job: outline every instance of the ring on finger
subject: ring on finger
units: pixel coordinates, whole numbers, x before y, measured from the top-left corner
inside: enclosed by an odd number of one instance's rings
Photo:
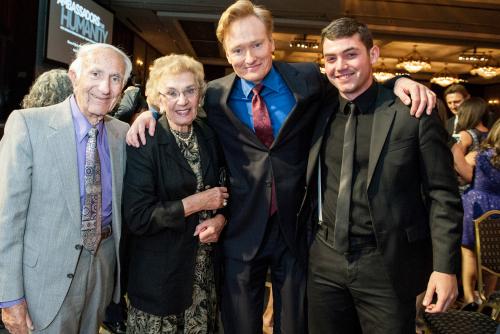
[[[227,199],[224,199],[222,205],[223,207],[227,206]]]

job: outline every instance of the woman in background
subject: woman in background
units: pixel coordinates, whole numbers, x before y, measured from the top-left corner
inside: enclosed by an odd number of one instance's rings
[[[487,137],[482,144],[476,159],[476,164],[473,182],[470,188],[462,197],[464,211],[463,226],[462,249],[462,279],[463,283],[465,308],[473,310],[478,305],[474,305],[475,299],[474,291],[476,286],[477,266],[475,251],[475,242],[474,225],[473,220],[490,210],[500,210],[500,119],[493,126]],[[493,291],[496,283],[496,277],[485,272],[486,292],[487,296]]]
[[[472,97],[463,102],[458,108],[458,114],[457,112],[458,121],[456,129],[459,136],[457,143],[453,145],[452,150],[455,168],[459,178],[460,188],[462,194],[467,188],[472,180],[475,154],[479,151],[480,144],[488,134],[488,128],[484,125],[488,116],[488,105],[486,101],[478,97]],[[477,152],[472,154],[468,155],[470,152]]]
[[[42,73],[34,82],[30,89],[29,93],[25,95],[21,103],[21,107],[25,109],[28,108],[41,107],[53,105],[64,101],[67,97],[73,93],[73,87],[66,70],[60,69],[54,69]]]

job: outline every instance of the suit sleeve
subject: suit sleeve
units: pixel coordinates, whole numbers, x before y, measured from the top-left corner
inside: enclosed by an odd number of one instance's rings
[[[440,123],[436,111],[430,116],[424,116],[419,123],[419,140],[421,159],[421,170],[423,182],[423,190],[429,206],[429,219],[433,251],[433,267],[435,271],[446,273],[458,273],[460,258],[460,247],[462,231],[462,221],[463,211],[459,194],[457,180],[453,168],[453,160],[446,141],[446,132]]]
[[[0,144],[0,301],[11,301],[24,297],[23,276],[23,242],[31,193],[32,161],[32,149],[30,141],[29,130],[23,115],[20,111],[13,111],[7,122],[3,138]]]
[[[151,145],[147,145],[137,149],[129,146],[127,148],[127,166],[124,181],[123,205],[124,209],[124,218],[128,228],[133,234],[140,235],[151,235],[168,228],[177,231],[183,231],[185,227],[184,208],[181,200],[176,200],[170,201],[162,200],[158,190],[157,182],[159,177],[156,173],[156,165],[151,150]],[[148,142],[152,142],[153,138],[148,138]]]

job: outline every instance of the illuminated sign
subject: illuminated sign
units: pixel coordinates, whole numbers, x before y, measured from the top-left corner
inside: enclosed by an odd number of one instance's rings
[[[68,64],[72,61],[75,52],[80,45],[88,43],[112,43],[113,14],[94,2],[89,0],[50,0],[49,13],[49,17],[46,54],[47,58]]]

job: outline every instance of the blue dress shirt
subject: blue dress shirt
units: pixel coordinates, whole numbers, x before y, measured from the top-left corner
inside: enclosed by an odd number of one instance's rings
[[[276,138],[281,128],[287,117],[292,110],[296,103],[295,98],[280,74],[273,67],[262,82],[263,87],[260,93],[266,104],[272,125],[274,138]],[[240,78],[237,78],[229,97],[228,105],[237,117],[250,129],[254,131],[252,108],[251,103],[253,95],[252,90],[255,84]]]

